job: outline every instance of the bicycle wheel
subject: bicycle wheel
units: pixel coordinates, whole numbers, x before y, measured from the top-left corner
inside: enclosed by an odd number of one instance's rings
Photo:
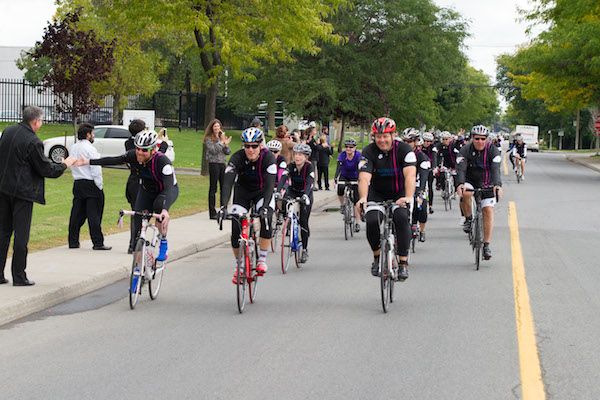
[[[158,261],[157,263],[156,260],[153,269],[153,275],[152,279],[148,281],[149,287],[149,292],[151,300],[155,300],[158,296],[162,283],[164,272],[166,265],[166,261],[162,262]]]
[[[515,173],[516,173],[517,183],[519,184],[521,180],[521,167],[519,163],[517,166],[517,169]]]
[[[145,241],[141,238],[137,241],[133,255],[132,269],[131,269],[129,289],[129,304],[132,311],[135,307],[141,294],[142,281],[143,277],[143,273],[145,265],[144,261],[145,245]]]
[[[474,224],[473,229],[475,229],[474,235],[475,259],[476,270],[479,270],[480,263],[481,257],[482,241],[480,227],[481,222],[478,214],[474,220]]]
[[[299,243],[299,244],[295,252],[294,253],[294,258],[296,267],[300,269],[301,265],[300,261],[303,248],[299,238],[298,237]]]
[[[348,233],[349,227],[349,221],[348,214],[348,210],[345,210],[344,212],[344,216],[343,220],[344,224],[344,236],[345,240],[348,240],[349,232]]]
[[[243,313],[245,305],[246,298],[245,296],[248,283],[246,279],[245,267],[247,260],[247,251],[248,251],[246,243],[242,243],[239,249],[239,253],[237,266],[236,277],[237,284],[236,285],[237,305],[239,313]],[[239,268],[240,265],[244,268]]]
[[[278,247],[277,243],[277,239],[281,225],[279,214],[279,212],[274,213],[275,222],[275,226],[273,229],[272,237],[271,242],[271,250],[274,254],[277,251]]]
[[[289,265],[292,252],[291,246],[290,223],[290,219],[286,217],[283,223],[281,231],[282,238],[281,241],[281,265],[282,273],[284,274],[287,272]]]
[[[258,243],[254,237],[254,246],[250,248],[249,260],[250,270],[248,271],[250,276],[249,283],[249,294],[250,302],[253,304],[256,298],[258,277],[259,277],[256,270],[258,250]]]
[[[387,313],[389,305],[390,295],[389,291],[390,286],[390,282],[389,259],[388,261],[389,253],[388,244],[386,239],[382,239],[382,243],[379,261],[380,261],[380,287],[382,304],[383,312]]]
[[[354,213],[354,208],[352,202],[348,197],[346,201],[346,206],[348,214],[349,227],[348,228],[350,232],[350,236],[353,237],[354,233],[355,218]]]

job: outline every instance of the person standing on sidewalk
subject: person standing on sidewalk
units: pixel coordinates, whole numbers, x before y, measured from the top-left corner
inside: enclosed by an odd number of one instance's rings
[[[223,187],[225,176],[225,169],[226,155],[230,155],[231,151],[229,145],[232,139],[231,137],[227,137],[221,129],[222,125],[218,119],[214,119],[208,125],[205,132],[204,144],[205,148],[205,153],[209,167],[210,186],[209,187],[209,215],[210,219],[217,219],[216,200],[217,182],[219,185],[220,191],[220,203],[219,207],[223,207]]]
[[[330,190],[329,183],[329,167],[330,159],[333,154],[333,150],[329,143],[326,135],[322,134],[318,140],[316,145],[316,149],[319,154],[317,158],[318,162],[318,186],[320,191],[324,188],[328,191]],[[323,185],[322,178],[325,180]]]
[[[318,177],[319,153],[317,150],[317,142],[315,137],[317,133],[315,122],[311,122],[306,130],[304,135],[306,142],[305,142],[311,149],[311,153],[309,156],[309,160],[313,166],[315,175],[315,178]],[[313,179],[313,190],[315,191],[319,190],[317,183],[317,179]]]
[[[35,285],[33,281],[28,280],[25,270],[26,266],[33,206],[33,202],[45,205],[44,186],[44,177],[57,178],[63,174],[66,168],[71,166],[77,160],[72,157],[65,158],[62,163],[56,164],[50,161],[44,154],[43,144],[36,134],[42,126],[43,111],[40,107],[30,106],[23,109],[23,122],[6,128],[0,138],[0,176],[0,285],[8,282],[4,276],[4,272],[10,240],[14,232],[12,267],[13,286],[30,286]]]
[[[103,189],[102,167],[98,166],[72,166],[72,173],[74,181],[73,190],[73,202],[70,216],[68,240],[69,248],[80,248],[79,235],[81,227],[87,219],[94,250],[108,250],[112,248],[104,245],[104,236],[101,229],[101,224],[105,200]],[[72,156],[76,158],[98,159],[101,155],[92,144],[95,138],[93,125],[83,122],[78,129],[78,142],[73,145],[70,150]]]

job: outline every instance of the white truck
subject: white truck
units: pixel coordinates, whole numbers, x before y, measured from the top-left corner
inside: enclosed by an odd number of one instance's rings
[[[535,151],[539,151],[539,140],[538,142],[539,126],[523,125],[516,125],[515,131],[513,135],[521,135],[524,141],[527,145],[528,150]]]

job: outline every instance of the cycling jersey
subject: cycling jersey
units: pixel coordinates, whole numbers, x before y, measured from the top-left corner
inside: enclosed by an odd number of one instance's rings
[[[497,147],[487,142],[483,150],[479,151],[476,150],[473,143],[468,144],[461,149],[459,157],[457,160],[457,170],[456,183],[457,185],[469,183],[476,188],[488,188],[502,185],[500,170],[501,156]]]
[[[427,187],[428,179],[431,166],[430,160],[425,153],[421,150],[417,148],[414,152],[417,160],[417,167],[416,184],[417,192],[425,193]]]
[[[451,142],[447,145],[442,144],[444,143],[439,143],[437,147],[438,160],[438,164],[435,166],[444,166],[453,170],[456,166],[455,159],[456,161],[456,156],[453,152],[452,145],[453,142]]]
[[[287,169],[287,163],[285,159],[282,155],[278,155],[276,161],[277,171],[276,180],[275,184],[277,185],[281,178],[281,177]]]
[[[403,170],[405,167],[416,166],[417,158],[409,145],[404,143],[393,140],[392,149],[386,152],[379,149],[375,143],[372,143],[363,149],[362,157],[359,166],[359,171],[373,174],[369,188],[368,200],[373,201],[396,200],[405,196],[404,175]]]
[[[352,181],[356,181],[358,178],[358,167],[361,157],[361,151],[356,150],[354,155],[352,159],[348,159],[348,156],[345,151],[339,154],[335,176],[335,180]]]
[[[527,157],[527,145],[524,143],[521,144],[517,143],[513,146],[511,153],[513,157],[517,155],[517,154],[523,159]]]
[[[308,249],[308,243],[310,235],[309,221],[313,200],[312,190],[315,176],[312,162],[306,161],[300,170],[293,161],[288,166],[287,173],[284,174],[278,188],[280,191],[284,186],[287,187],[286,193],[286,197],[293,198],[301,197],[306,194],[309,199],[309,204],[300,203],[299,211],[299,221],[301,229],[301,241],[304,249]]]
[[[431,144],[428,146],[422,146],[422,151],[429,159],[430,160],[431,168],[438,166],[438,149],[436,145]]]

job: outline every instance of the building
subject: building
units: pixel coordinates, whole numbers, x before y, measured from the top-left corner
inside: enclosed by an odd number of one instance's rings
[[[21,55],[21,51],[26,51],[30,48],[24,47],[14,47],[0,46],[0,79],[24,79],[24,71],[20,70],[16,65],[16,61]]]

